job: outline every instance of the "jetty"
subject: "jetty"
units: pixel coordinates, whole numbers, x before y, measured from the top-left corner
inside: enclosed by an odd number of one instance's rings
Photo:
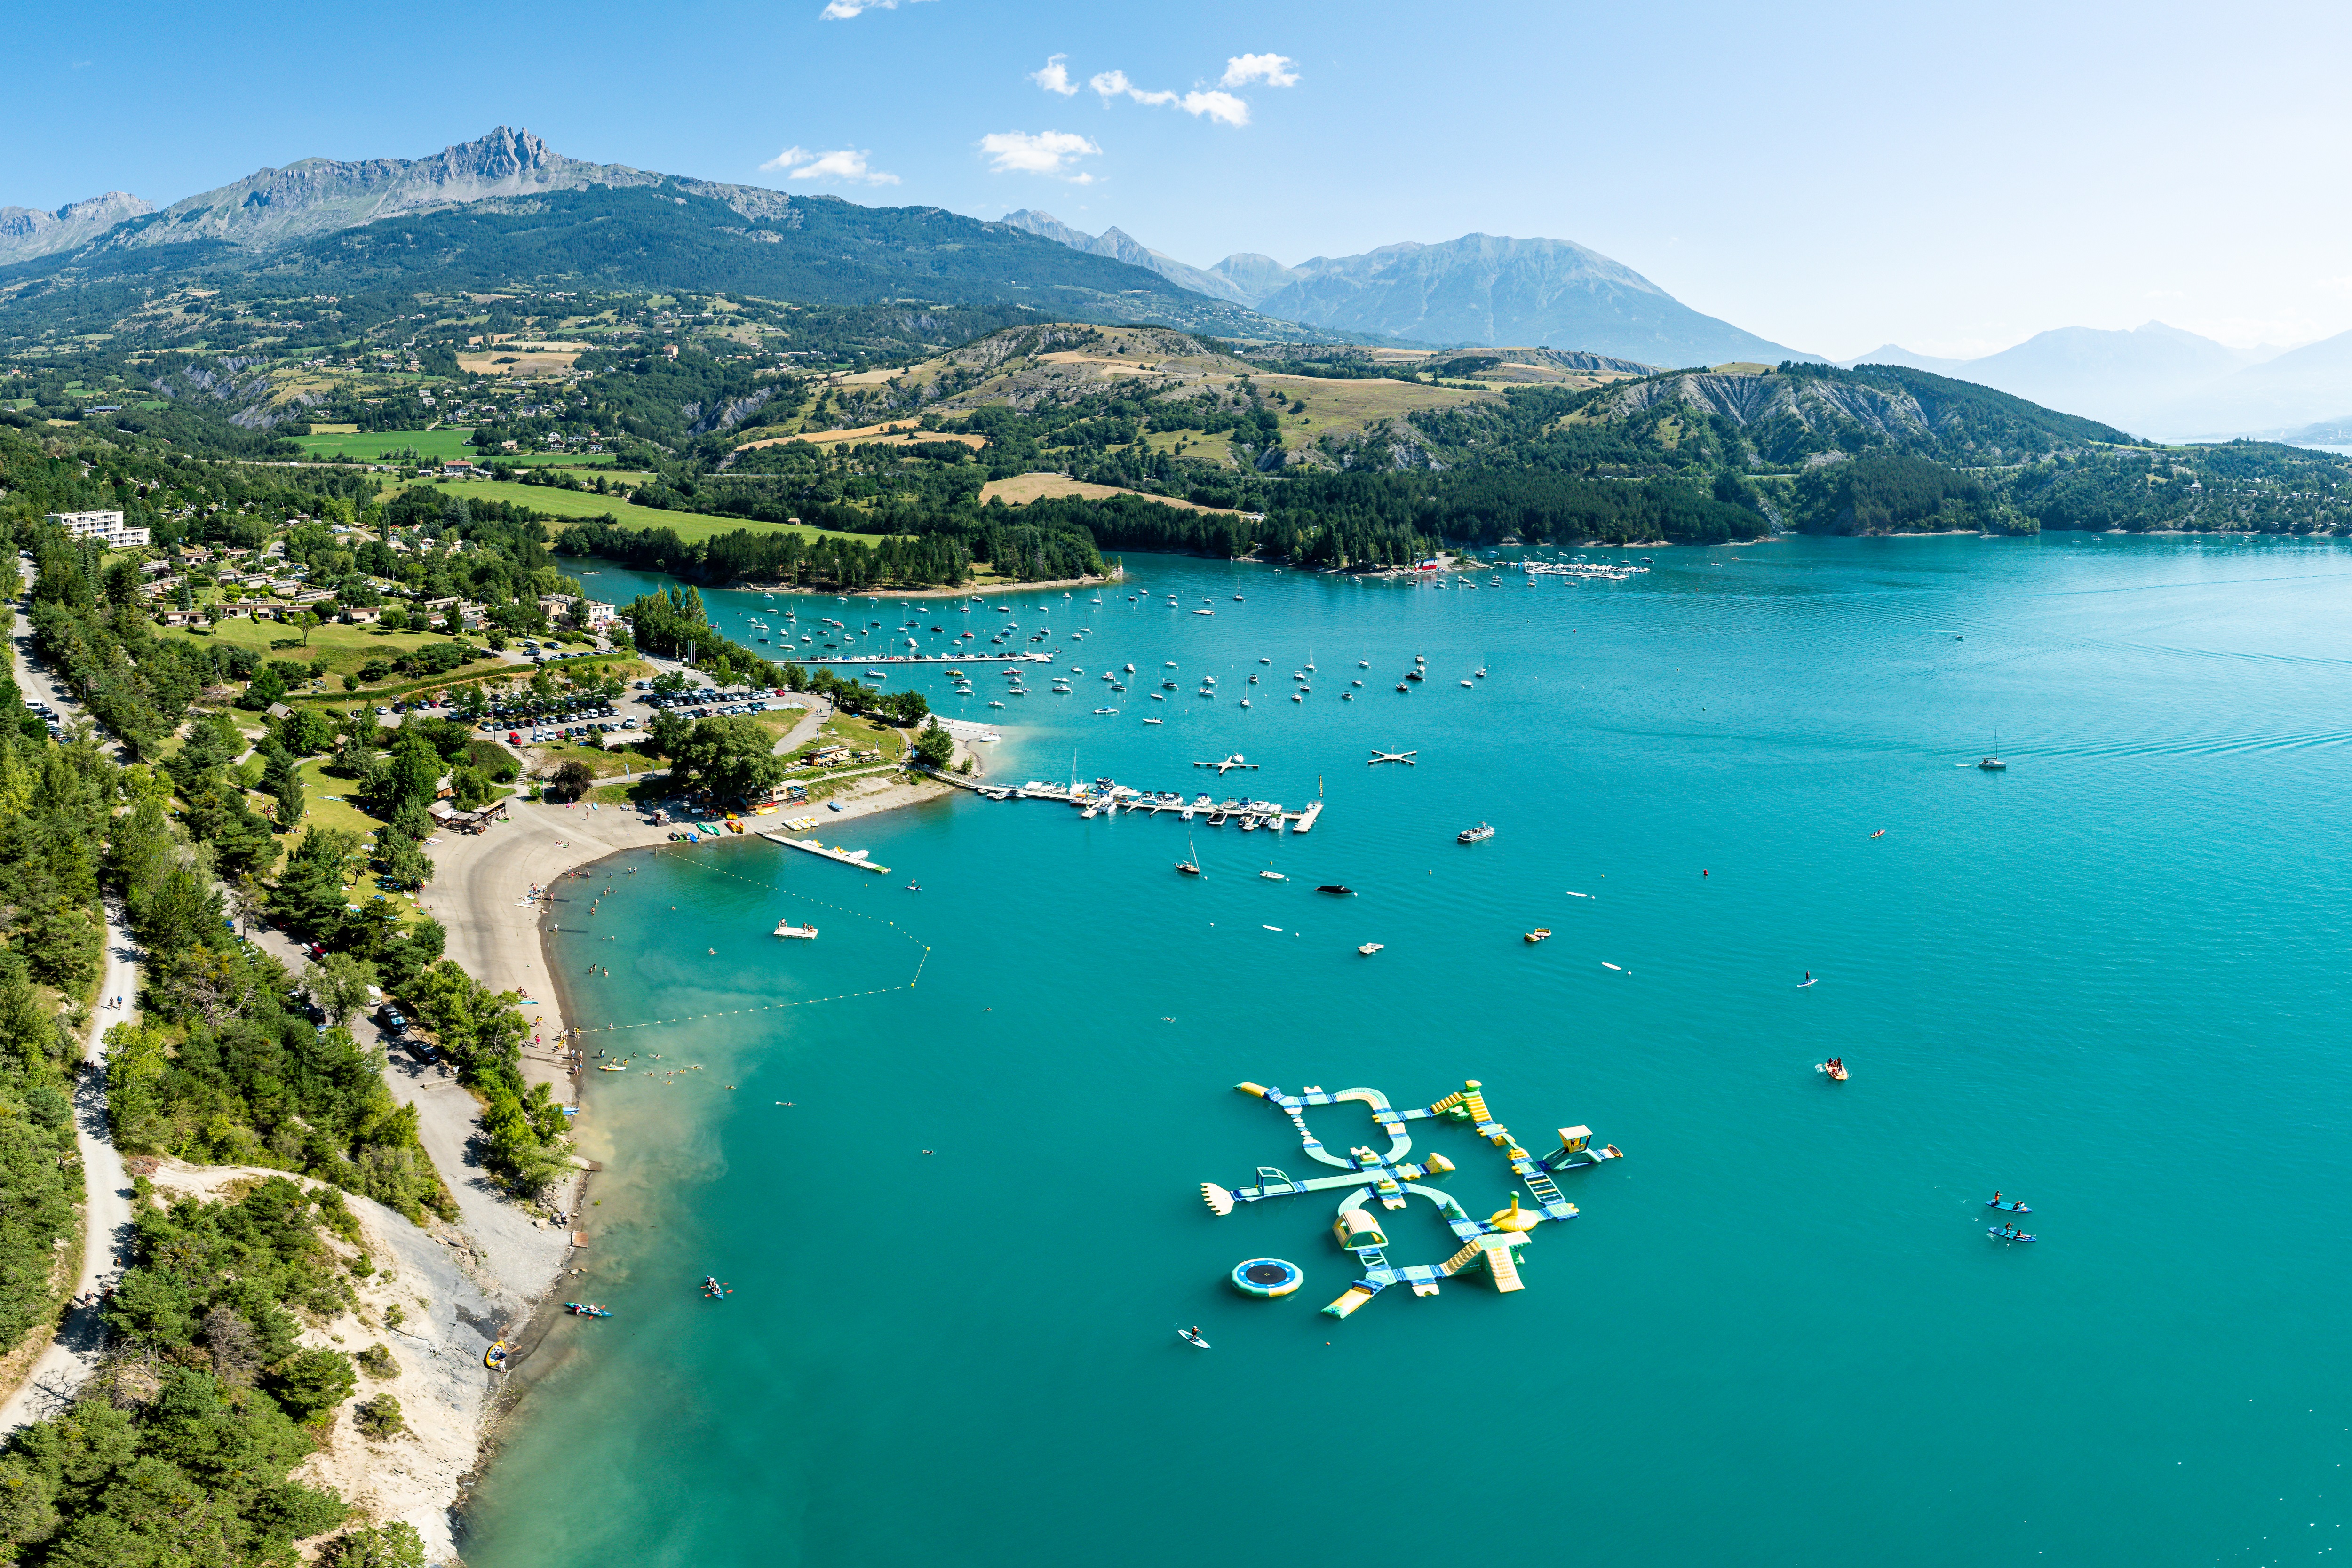
[[[1492,1113],[1475,1079],[1431,1105],[1398,1110],[1374,1088],[1351,1088],[1333,1093],[1310,1086],[1294,1094],[1247,1081],[1235,1089],[1264,1100],[1291,1121],[1307,1157],[1344,1173],[1294,1179],[1276,1167],[1258,1166],[1255,1184],[1230,1189],[1204,1181],[1200,1193],[1213,1214],[1229,1215],[1237,1204],[1345,1189],[1332,1228],[1340,1248],[1353,1254],[1363,1273],[1323,1311],[1343,1320],[1386,1288],[1408,1284],[1415,1295],[1436,1295],[1442,1281],[1482,1267],[1499,1293],[1525,1289],[1519,1269],[1537,1225],[1572,1219],[1580,1213],[1553,1179],[1553,1173],[1595,1166],[1622,1154],[1613,1144],[1594,1149],[1590,1127],[1559,1128],[1560,1147],[1540,1157],[1532,1155]],[[1514,1191],[1508,1206],[1480,1221],[1450,1194],[1424,1184],[1457,1168],[1441,1153],[1411,1163],[1410,1121],[1441,1118],[1465,1123],[1498,1150],[1534,1202],[1525,1208]],[[1370,1206],[1406,1210],[1412,1196],[1429,1200],[1463,1246],[1439,1263],[1399,1265],[1386,1258],[1387,1237]],[[1344,1102],[1364,1104],[1387,1148],[1351,1147],[1344,1158],[1328,1151],[1307,1125],[1306,1110]]]
[[[758,836],[773,842],[863,870],[878,874],[887,873],[890,868],[870,861],[867,849],[847,850],[824,846],[814,837],[795,838],[783,834],[762,830]]]
[[[1227,772],[1234,769],[1257,770],[1262,764],[1247,763],[1241,753],[1234,753],[1222,760],[1210,762],[1195,762],[1192,764],[1197,768],[1214,768],[1221,777]]]
[[[1545,563],[1529,560],[1520,563],[1521,571],[1530,576],[1553,576],[1603,581],[1625,581],[1649,571],[1647,566],[1576,562],[1561,563]]]
[[[1409,751],[1395,752],[1374,752],[1368,761],[1368,766],[1384,763],[1401,763],[1417,767],[1417,751]]]
[[[1123,815],[1173,816],[1184,823],[1201,821],[1213,827],[1236,824],[1247,832],[1263,828],[1297,835],[1311,832],[1325,805],[1319,798],[1295,809],[1279,802],[1239,797],[1213,798],[1206,793],[1151,792],[1119,784],[1108,778],[1063,784],[1033,780],[1020,785],[994,784],[957,774],[925,769],[925,775],[994,801],[1040,800],[1076,807],[1084,820]]]

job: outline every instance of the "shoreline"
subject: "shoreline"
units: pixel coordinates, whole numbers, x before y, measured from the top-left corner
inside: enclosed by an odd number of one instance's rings
[[[1074,578],[1013,583],[978,584],[914,589],[860,589],[845,593],[839,589],[795,586],[782,583],[770,584],[749,580],[722,585],[715,591],[734,590],[810,598],[819,597],[889,599],[961,598],[978,588],[983,593],[1014,593],[1047,589],[1067,589],[1110,584],[1121,581],[1125,574],[1121,571],[1100,576],[1083,575]]]
[[[581,1011],[570,973],[556,963],[551,941],[576,900],[564,895],[565,882],[585,883],[604,863],[636,851],[670,848],[676,826],[657,825],[626,808],[515,802],[507,822],[445,848],[433,886],[447,889],[424,907],[447,929],[446,953],[493,991],[515,990],[530,998],[521,1010],[541,1043],[524,1045],[522,1069],[526,1083],[546,1082],[563,1102],[580,1107],[572,1130],[581,1171],[572,1184],[569,1226],[541,1231],[522,1208],[499,1198],[498,1206],[518,1222],[491,1230],[476,1224],[483,1265],[517,1300],[520,1309],[508,1331],[516,1347],[513,1368],[482,1398],[470,1460],[433,1501],[449,1515],[451,1531],[462,1541],[467,1497],[497,1457],[506,1429],[540,1380],[559,1369],[568,1351],[541,1363],[538,1352],[562,1311],[559,1288],[583,1261],[573,1234],[594,1245],[583,1217],[593,1177],[619,1152],[585,1099],[585,1069],[566,1060],[562,1045]],[[877,786],[840,797],[841,812],[821,812],[828,825],[946,799],[958,792],[944,783],[876,782]],[[535,882],[541,899],[525,903],[523,894]]]

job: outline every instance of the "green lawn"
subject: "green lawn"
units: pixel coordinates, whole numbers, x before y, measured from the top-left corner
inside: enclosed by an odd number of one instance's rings
[[[328,458],[342,455],[357,461],[378,462],[387,454],[411,449],[431,461],[441,462],[462,458],[478,459],[485,457],[469,445],[473,432],[470,427],[438,427],[428,430],[356,432],[315,431],[310,436],[291,437],[309,458]],[[504,460],[532,467],[557,464],[605,468],[614,461],[613,455],[517,452],[496,454]]]
[[[429,430],[384,431],[349,433],[319,433],[292,438],[308,455],[323,458],[342,455],[360,460],[375,461],[385,453],[411,447],[431,460],[444,461],[478,456],[469,444],[473,433],[471,427],[441,427]]]
[[[812,540],[827,534],[872,543],[879,536],[845,533],[808,527],[703,515],[636,506],[620,498],[515,482],[456,480],[443,487],[446,493],[458,499],[479,496],[530,507],[560,520],[593,518],[608,514],[624,526],[634,528],[668,528],[689,543],[720,534],[744,531],[758,532],[793,532]]]
[[[330,671],[328,691],[341,696],[339,675],[354,672],[373,658],[393,659],[430,643],[450,640],[435,634],[380,631],[365,626],[325,625],[312,629],[308,646],[272,651],[271,641],[300,637],[300,629],[279,622],[256,622],[246,616],[235,616],[217,622],[207,636],[184,628],[154,628],[157,637],[188,639],[209,645],[227,643],[248,647],[265,659],[276,658],[308,663],[323,654]]]

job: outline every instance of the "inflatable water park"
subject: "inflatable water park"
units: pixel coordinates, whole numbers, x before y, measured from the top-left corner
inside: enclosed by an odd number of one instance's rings
[[[1344,1188],[1332,1230],[1341,1249],[1353,1255],[1361,1275],[1322,1311],[1343,1320],[1391,1285],[1407,1284],[1417,1296],[1435,1296],[1443,1280],[1482,1267],[1499,1293],[1523,1289],[1519,1268],[1537,1225],[1574,1219],[1580,1212],[1552,1179],[1554,1173],[1598,1165],[1623,1154],[1613,1143],[1595,1149],[1590,1127],[1559,1129],[1559,1148],[1534,1156],[1489,1110],[1478,1079],[1428,1106],[1397,1110],[1379,1089],[1352,1087],[1331,1094],[1311,1086],[1295,1094],[1244,1081],[1236,1090],[1264,1100],[1290,1121],[1308,1158],[1346,1173],[1297,1180],[1275,1166],[1259,1166],[1255,1184],[1234,1188],[1202,1182],[1200,1193],[1213,1215],[1230,1215],[1236,1205]],[[1516,1190],[1507,1207],[1480,1221],[1448,1193],[1424,1184],[1457,1168],[1440,1152],[1411,1163],[1410,1121],[1441,1118],[1465,1123],[1498,1150],[1532,1198],[1533,1206],[1523,1206]],[[1387,1258],[1389,1240],[1371,1207],[1405,1211],[1413,1196],[1431,1201],[1463,1246],[1439,1263],[1398,1265]],[[1345,1157],[1330,1152],[1307,1126],[1306,1110],[1343,1102],[1362,1103],[1389,1146],[1384,1152],[1369,1145],[1350,1148]],[[1259,1258],[1240,1262],[1229,1277],[1235,1289],[1255,1297],[1277,1299],[1303,1285],[1304,1270],[1285,1259]]]

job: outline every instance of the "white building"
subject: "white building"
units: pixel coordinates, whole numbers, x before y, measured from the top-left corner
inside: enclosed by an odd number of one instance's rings
[[[49,521],[59,524],[74,536],[95,536],[110,550],[149,545],[151,531],[144,527],[125,527],[124,513],[119,510],[96,510],[92,511],[48,514]]]

